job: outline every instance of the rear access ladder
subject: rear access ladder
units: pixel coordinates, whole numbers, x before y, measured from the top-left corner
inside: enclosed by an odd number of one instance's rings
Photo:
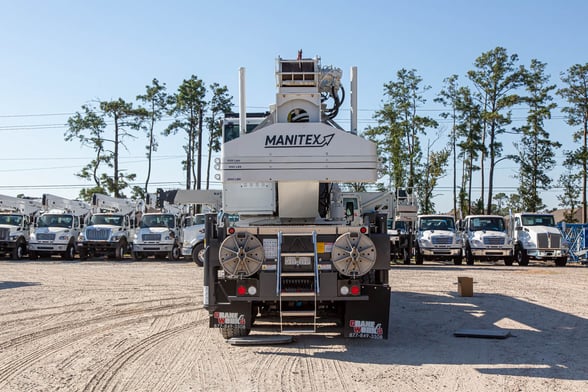
[[[317,316],[317,296],[320,291],[319,282],[317,245],[317,232],[307,233],[285,233],[281,231],[278,234],[278,246],[277,283],[276,287],[279,300],[280,327],[282,332],[312,333],[316,332]],[[298,251],[282,252],[282,244],[284,236],[312,237],[312,251],[306,250]],[[310,265],[302,271],[284,271],[284,266],[293,264],[302,259],[306,260],[310,259]],[[292,282],[297,283],[292,286]]]

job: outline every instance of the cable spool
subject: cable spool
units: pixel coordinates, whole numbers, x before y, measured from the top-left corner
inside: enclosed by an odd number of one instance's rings
[[[348,232],[338,237],[333,246],[331,254],[331,259],[336,269],[343,275],[353,277],[358,277],[366,274],[372,269],[376,261],[376,249],[372,240],[367,236],[363,234],[355,232]]]
[[[219,252],[219,261],[225,272],[232,276],[240,276],[247,277],[253,275],[260,269],[265,258],[265,254],[261,241],[250,233],[240,232],[229,236],[222,242]]]

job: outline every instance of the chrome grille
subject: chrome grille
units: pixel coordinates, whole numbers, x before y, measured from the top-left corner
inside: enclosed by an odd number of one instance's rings
[[[483,238],[483,243],[486,245],[504,245],[505,241],[505,239],[504,237],[492,236],[486,236],[484,237]]]
[[[142,234],[142,240],[145,241],[160,241],[161,239],[161,234],[153,233],[150,233],[146,234]]]
[[[561,234],[557,233],[539,233],[537,236],[538,248],[543,249],[549,249],[560,248],[561,244]]]
[[[441,236],[437,235],[439,236],[432,236],[431,239],[432,244],[437,245],[451,245],[453,241],[452,237],[450,236]]]
[[[0,240],[5,241],[7,241],[9,238],[10,229],[6,228],[0,228]]]
[[[112,229],[106,228],[88,228],[86,231],[86,239],[89,240],[107,240],[110,238],[111,230]]]
[[[38,233],[37,235],[37,239],[40,240],[45,240],[54,241],[55,239],[55,234],[53,233]]]

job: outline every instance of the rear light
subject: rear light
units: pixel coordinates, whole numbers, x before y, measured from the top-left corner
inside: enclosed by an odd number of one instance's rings
[[[340,290],[340,294],[343,296],[349,296],[347,295],[354,296],[359,296],[361,293],[361,289],[359,285],[355,284],[352,284],[348,285],[342,285],[339,290]]]
[[[367,231],[367,227],[363,226],[360,228],[360,232],[363,234],[366,234],[368,230]]]
[[[227,229],[229,230],[227,230],[230,235],[231,233],[231,235],[235,233],[235,228],[231,227],[229,228]]]
[[[239,285],[237,288],[237,296],[253,296],[257,294],[257,288],[253,285],[252,285],[248,287],[244,285]]]

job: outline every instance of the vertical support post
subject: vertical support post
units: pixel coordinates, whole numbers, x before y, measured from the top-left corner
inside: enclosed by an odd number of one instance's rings
[[[353,66],[350,73],[351,85],[351,126],[350,130],[352,134],[357,134],[357,114],[358,116],[357,109],[358,111],[357,104],[357,85],[358,87],[357,78],[357,66]]]
[[[246,132],[246,104],[245,81],[245,68],[240,66],[239,71],[239,127],[240,135],[244,135]]]

